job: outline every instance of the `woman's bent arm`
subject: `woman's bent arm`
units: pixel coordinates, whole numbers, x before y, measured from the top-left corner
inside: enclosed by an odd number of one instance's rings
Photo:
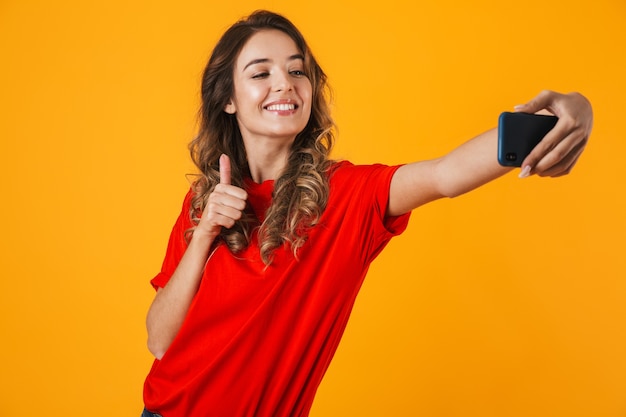
[[[236,220],[240,219],[246,206],[247,195],[246,191],[238,187],[231,185],[231,170],[230,159],[223,154],[220,158],[220,182],[209,196],[208,200],[200,220],[194,231],[188,246],[174,273],[164,288],[159,289],[148,312],[146,323],[148,334],[148,348],[155,357],[160,360],[174,339],[182,324],[200,284],[211,248],[223,227],[229,228],[233,226]]]
[[[176,270],[165,287],[159,289],[149,309],[146,322],[148,334],[148,348],[155,357],[160,360],[178,332],[199,286],[209,252],[213,242],[214,238],[195,232]]]

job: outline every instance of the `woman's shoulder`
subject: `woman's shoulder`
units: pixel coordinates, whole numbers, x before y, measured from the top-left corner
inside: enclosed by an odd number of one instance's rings
[[[333,161],[330,166],[328,170],[330,176],[345,168],[354,167],[354,164],[349,161],[345,160],[340,160],[336,161]]]
[[[388,170],[395,171],[396,166],[391,166],[379,163],[369,164],[355,164],[346,160],[341,160],[333,163],[329,169],[329,175],[331,178],[336,177],[342,178],[356,176],[354,175],[363,176],[367,176]]]

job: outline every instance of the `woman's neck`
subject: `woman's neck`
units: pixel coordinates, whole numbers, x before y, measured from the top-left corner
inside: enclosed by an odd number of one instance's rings
[[[274,180],[279,177],[287,164],[291,147],[291,143],[271,141],[258,141],[258,140],[247,142],[244,140],[250,173],[253,181],[257,183],[261,183],[268,180]]]

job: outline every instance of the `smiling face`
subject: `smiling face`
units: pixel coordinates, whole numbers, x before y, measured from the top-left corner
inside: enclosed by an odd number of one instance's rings
[[[311,112],[312,88],[311,83],[305,72],[304,57],[292,39],[280,30],[262,30],[253,35],[243,47],[236,61],[233,75],[234,93],[230,103],[224,109],[227,113],[235,114],[245,143],[261,140],[283,141],[290,144],[308,123]]]

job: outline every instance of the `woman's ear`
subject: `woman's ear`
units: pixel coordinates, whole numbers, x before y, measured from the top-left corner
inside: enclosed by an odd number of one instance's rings
[[[224,107],[224,111],[229,114],[234,114],[236,113],[236,109],[235,105],[232,100]]]

